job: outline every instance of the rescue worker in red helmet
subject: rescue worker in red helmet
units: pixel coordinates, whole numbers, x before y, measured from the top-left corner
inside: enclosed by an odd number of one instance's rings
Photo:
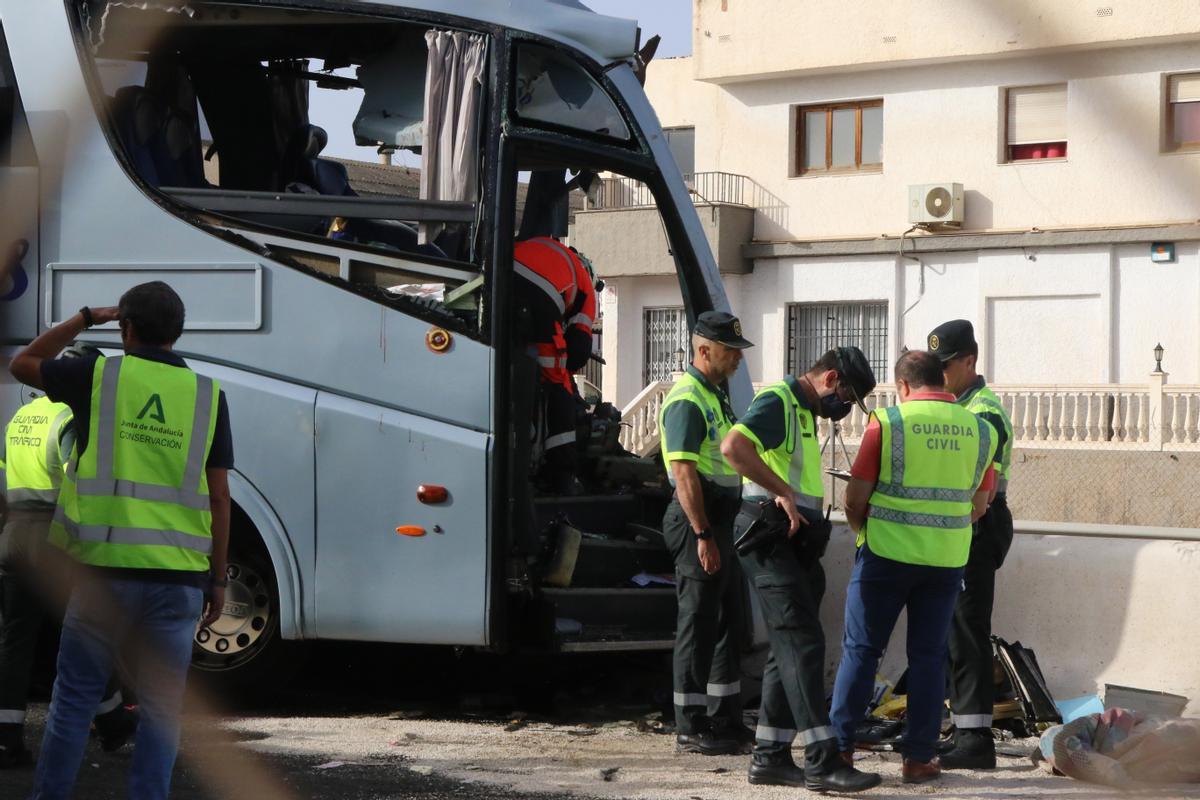
[[[538,236],[515,243],[514,268],[520,293],[527,298],[531,318],[530,351],[539,364],[543,431],[544,474],[549,478],[551,490],[559,494],[578,494],[576,433],[578,401],[572,374],[585,365],[592,352],[592,331],[596,310],[596,294],[590,270],[576,251],[551,237]]]

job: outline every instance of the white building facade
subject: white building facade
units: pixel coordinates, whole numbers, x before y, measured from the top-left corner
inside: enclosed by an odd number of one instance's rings
[[[732,306],[757,347],[746,354],[752,381],[764,382],[805,367],[831,344],[859,344],[885,383],[901,347],[923,348],[927,331],[948,318],[970,318],[981,342],[980,369],[996,384],[1145,384],[1160,342],[1172,384],[1200,384],[1200,20],[1188,2],[969,3],[940,0],[846,3],[775,0],[696,0],[693,56],[651,63],[646,87],[662,121],[692,153],[697,187],[714,187],[711,175],[741,176],[737,194],[696,199],[752,207],[754,220],[736,265],[721,264]],[[595,253],[605,224],[623,226],[617,208],[579,214],[576,234],[609,284],[603,300],[606,396],[623,406],[678,357],[685,323],[675,279],[616,251]],[[909,186],[958,183],[964,188],[961,226],[910,230]]]

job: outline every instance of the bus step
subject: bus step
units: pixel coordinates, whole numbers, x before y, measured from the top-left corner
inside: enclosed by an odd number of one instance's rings
[[[641,574],[672,576],[674,568],[673,560],[660,539],[656,542],[583,538],[580,543],[580,548],[571,582],[572,587],[582,588],[633,587],[632,579]]]
[[[542,597],[551,604],[558,631],[564,635],[591,640],[606,638],[630,638],[629,633],[635,631],[641,634],[638,638],[664,639],[673,636],[676,617],[675,589],[670,587],[621,588],[543,588]],[[648,632],[654,632],[653,636],[644,636]]]
[[[584,532],[619,538],[627,536],[627,523],[639,521],[643,514],[643,504],[641,496],[626,494],[622,495],[590,495],[574,497],[543,497],[535,499],[535,524],[538,530],[542,530],[560,515],[565,515],[571,525]]]

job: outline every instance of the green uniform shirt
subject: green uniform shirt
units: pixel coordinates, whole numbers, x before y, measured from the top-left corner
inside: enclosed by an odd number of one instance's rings
[[[686,371],[707,389],[719,398],[725,418],[713,421],[712,430],[701,409],[695,403],[673,403],[663,411],[662,424],[662,435],[665,446],[665,452],[674,454],[672,460],[687,460],[698,461],[701,447],[712,433],[716,433],[718,445],[721,436],[729,430],[735,419],[725,394],[719,387],[713,386],[703,374],[693,366],[689,366]]]
[[[735,428],[747,435],[765,450],[772,450],[784,443],[787,430],[787,411],[781,398],[773,392],[759,392],[753,400],[745,415],[738,422]],[[800,406],[811,411],[811,407],[799,383],[794,376],[788,375],[784,379]],[[812,431],[802,431],[802,436],[812,438],[816,434]]]
[[[727,486],[740,493],[740,477],[729,468],[719,450],[721,441],[736,421],[725,392],[714,385],[695,367],[689,366],[686,377],[717,399],[715,404],[678,395],[681,387],[678,383],[668,395],[660,415],[660,436],[662,452],[669,476],[674,483],[670,470],[670,461],[695,461],[702,476],[723,486]]]
[[[786,387],[786,392],[776,383],[758,392],[745,415],[733,428],[754,442],[760,455],[771,469],[797,493],[797,501],[802,506],[819,509],[823,502],[823,489],[820,474],[820,450],[816,440],[815,421],[811,406],[797,379],[789,374],[782,382]],[[747,479],[743,492],[746,498],[764,499],[770,496],[768,491]],[[788,392],[793,402],[784,402]],[[795,428],[790,439],[788,431]]]
[[[1010,434],[1012,428],[1011,423],[1002,409],[991,410],[995,407],[988,403],[977,402],[980,392],[987,388],[984,376],[980,376],[961,394],[957,398],[957,404],[971,411],[991,425],[997,435],[997,447],[994,459],[998,484],[997,491],[1002,493],[1006,491],[1011,464],[1011,454],[1012,442]],[[985,392],[989,400],[996,397],[989,392]]]

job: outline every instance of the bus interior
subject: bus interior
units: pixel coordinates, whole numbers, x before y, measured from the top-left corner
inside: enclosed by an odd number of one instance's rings
[[[93,57],[93,77],[114,146],[143,185],[197,223],[249,243],[265,255],[430,322],[487,341],[491,332],[483,159],[488,151],[488,69],[481,68],[473,125],[460,165],[468,176],[451,200],[433,191],[420,174],[432,157],[422,149],[431,25],[352,14],[218,3],[163,4],[84,0],[81,23]],[[671,492],[660,458],[635,456],[619,446],[620,413],[597,396],[579,396],[579,493],[554,495],[540,481],[538,372],[522,334],[523,308],[514,315],[511,368],[513,436],[508,547],[496,550],[504,565],[508,647],[577,651],[669,648],[676,616],[673,567],[659,527]],[[569,239],[571,219],[605,175],[620,174],[624,162],[604,158],[605,149],[636,151],[637,139],[596,77],[543,43],[518,50],[514,117],[580,139],[564,149],[540,141],[518,142],[513,181],[514,236],[553,235]],[[313,120],[331,104],[313,100],[320,93],[346,96],[336,130]],[[368,155],[361,161],[331,156],[325,150],[333,136]],[[586,157],[588,141],[604,144]],[[447,107],[467,95],[443,97]]]

